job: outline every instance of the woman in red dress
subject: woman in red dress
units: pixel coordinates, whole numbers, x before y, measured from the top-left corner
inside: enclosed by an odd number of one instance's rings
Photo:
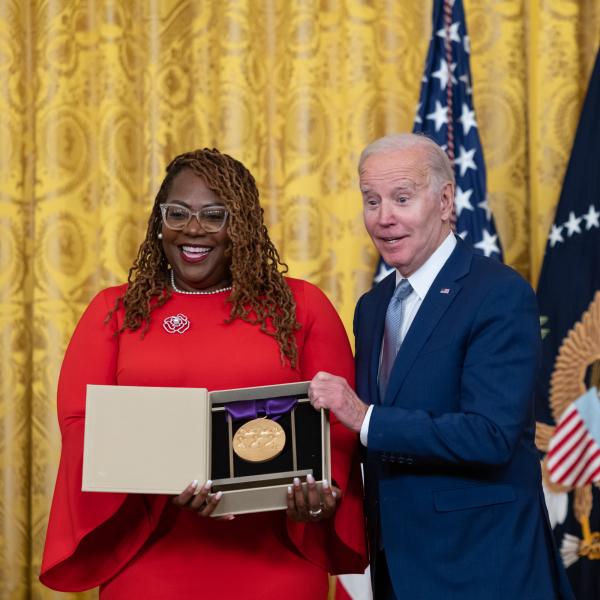
[[[240,162],[215,150],[205,149],[180,155],[171,162],[154,204],[146,235],[129,275],[128,284],[103,290],[92,300],[74,332],[63,363],[58,386],[58,414],[62,437],[62,452],[48,528],[40,578],[45,585],[62,591],[79,591],[99,586],[102,600],[131,598],[160,599],[203,597],[266,599],[327,598],[328,573],[362,572],[366,565],[362,493],[355,436],[332,417],[332,485],[325,485],[321,498],[309,477],[307,497],[296,482],[290,484],[287,510],[216,519],[209,517],[221,494],[210,494],[210,482],[193,482],[178,496],[81,492],[86,384],[195,387],[226,389],[310,380],[320,369],[353,380],[353,357],[343,326],[330,302],[318,288],[306,282],[282,277],[286,270],[268,236],[254,178]],[[173,328],[173,317],[185,318],[188,327]]]

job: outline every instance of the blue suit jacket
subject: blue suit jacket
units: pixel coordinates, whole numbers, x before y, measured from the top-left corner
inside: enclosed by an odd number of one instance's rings
[[[364,401],[375,405],[371,416],[365,464],[366,495],[371,549],[384,547],[395,592],[399,599],[547,600],[573,597],[554,545],[541,487],[540,464],[534,441],[533,391],[540,350],[540,325],[535,296],[530,286],[515,272],[499,262],[475,255],[459,238],[457,246],[429,290],[401,346],[393,368],[385,398],[379,398],[377,375],[386,309],[396,283],[393,273],[360,299],[355,314],[357,392]]]

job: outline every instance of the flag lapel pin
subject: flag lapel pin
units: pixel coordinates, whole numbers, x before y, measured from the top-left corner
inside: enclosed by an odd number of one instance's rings
[[[450,292],[450,288],[441,288],[440,291],[441,294],[449,294]]]

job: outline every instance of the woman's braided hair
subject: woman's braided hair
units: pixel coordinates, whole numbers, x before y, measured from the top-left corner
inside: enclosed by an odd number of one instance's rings
[[[297,348],[294,332],[301,327],[296,320],[295,302],[290,289],[283,278],[288,269],[270,239],[263,218],[263,210],[260,206],[258,190],[253,176],[240,162],[217,150],[206,148],[178,155],[167,167],[166,174],[155,200],[148,224],[148,229],[128,276],[128,288],[109,313],[109,319],[122,301],[125,312],[125,319],[119,333],[127,329],[134,331],[144,325],[142,335],[148,330],[153,308],[164,304],[173,295],[169,286],[169,266],[158,236],[162,226],[160,204],[166,201],[174,177],[184,169],[191,169],[214,192],[222,199],[229,212],[228,225],[229,246],[226,253],[231,259],[232,292],[228,301],[232,306],[228,323],[237,318],[260,327],[261,331],[275,338],[280,348],[282,360],[288,359],[292,367],[297,367]]]

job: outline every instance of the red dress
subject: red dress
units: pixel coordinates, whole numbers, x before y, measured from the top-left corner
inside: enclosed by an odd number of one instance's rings
[[[297,370],[281,363],[278,343],[256,327],[240,320],[225,324],[230,308],[227,292],[210,295],[175,294],[165,305],[152,311],[150,329],[142,339],[140,331],[113,335],[124,319],[120,309],[108,324],[103,323],[116,298],[124,293],[125,286],[106,289],[96,296],[77,325],[65,357],[58,384],[58,412],[62,438],[62,451],[45,546],[40,579],[46,586],[63,591],[79,591],[99,586],[102,600],[117,598],[172,599],[203,597],[266,599],[327,598],[327,573],[362,572],[365,567],[364,523],[356,437],[332,417],[332,478],[344,494],[333,519],[317,523],[299,524],[288,519],[283,511],[238,516],[232,521],[211,520],[173,506],[168,496],[81,492],[82,460],[86,384],[111,384],[149,386],[206,387],[212,390],[309,380],[320,369],[353,379],[353,359],[345,331],[332,305],[318,288],[301,280],[287,279],[296,301],[297,319],[302,326],[296,335],[299,357]],[[181,313],[189,319],[190,328],[182,334],[168,333],[163,327],[163,319]]]

